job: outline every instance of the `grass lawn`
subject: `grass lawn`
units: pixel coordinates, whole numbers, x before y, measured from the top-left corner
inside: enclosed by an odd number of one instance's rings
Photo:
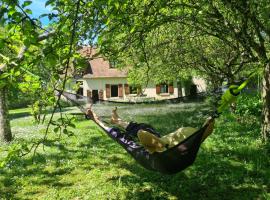
[[[44,147],[40,147],[34,158],[30,155],[16,159],[0,170],[0,199],[91,199],[95,200],[112,199],[159,199],[254,199],[270,199],[270,168],[269,147],[261,143],[260,138],[259,120],[254,117],[247,117],[243,118],[227,113],[217,120],[215,131],[202,146],[195,162],[191,167],[175,175],[165,175],[145,170],[140,166],[115,142],[106,136],[104,132],[91,122],[79,117],[76,122],[77,129],[73,129],[74,135],[70,137],[62,136],[60,141],[54,141],[58,136],[51,133],[48,141]],[[119,114],[128,120],[150,123],[162,133],[168,133],[182,126],[190,126],[199,127],[204,121],[208,111],[202,103],[188,103],[184,104],[154,105],[120,105]],[[15,139],[10,147],[5,144],[0,144],[0,159],[6,156],[6,149],[13,147],[20,143],[28,143],[42,137],[46,126],[33,124],[32,118],[29,114],[30,109],[19,109],[10,111],[12,129]],[[104,118],[108,118],[113,105],[95,105],[94,110]],[[68,108],[65,112],[74,112],[76,108]]]

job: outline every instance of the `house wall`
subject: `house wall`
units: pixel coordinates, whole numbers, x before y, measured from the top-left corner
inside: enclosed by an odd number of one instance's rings
[[[86,97],[87,91],[88,90],[99,90],[97,91],[103,90],[103,94],[104,100],[107,100],[106,95],[106,84],[114,85],[123,84],[121,85],[127,84],[127,79],[125,78],[113,77],[115,78],[101,78],[89,79],[85,79],[84,86],[84,94]],[[109,99],[117,99],[116,97],[112,97]]]
[[[198,93],[203,92],[205,92],[207,88],[206,81],[202,78],[197,77],[193,77],[192,79],[193,83],[197,86],[197,91]]]
[[[110,99],[111,100],[118,99],[120,98],[114,97],[106,98],[106,84],[115,85],[122,84],[123,86],[123,99],[131,99],[138,98],[137,95],[133,94],[126,95],[124,91],[124,85],[128,83],[126,78],[117,78],[113,77],[115,78],[105,78],[85,79],[80,79],[77,81],[84,81],[84,96],[87,96],[87,90],[91,90],[89,91],[96,90],[103,90],[103,94],[104,100],[106,100]],[[176,80],[173,85],[174,87],[174,93],[172,94],[167,93],[165,94],[156,94],[156,85],[153,83],[149,83],[147,88],[143,89],[144,95],[143,97],[147,98],[162,99],[174,98],[178,97],[178,90]]]
[[[174,91],[173,94],[166,93],[156,94],[156,84],[150,82],[148,85],[148,87],[146,88],[144,93],[147,94],[147,97],[152,98],[150,97],[157,99],[162,99],[177,98],[178,96],[178,89],[176,80],[173,84]]]
[[[123,84],[123,97],[121,97],[121,99],[132,100],[138,98],[151,98],[159,100],[164,99],[176,98],[180,96],[184,96],[189,94],[189,91],[186,91],[185,88],[178,88],[177,82],[175,81],[174,80],[173,86],[174,90],[173,94],[165,93],[157,94],[156,91],[156,84],[150,82],[147,88],[143,89],[144,95],[143,97],[139,97],[135,94],[132,94],[126,95],[124,85],[128,83],[126,78],[113,77],[115,78],[109,78],[79,79],[77,81],[83,81],[83,95],[87,97],[87,91],[98,90],[98,91],[102,90],[103,92],[103,99],[106,100],[116,100],[120,98],[118,97],[113,97],[107,98],[106,95],[106,84],[115,85]],[[202,92],[206,90],[206,85],[204,80],[200,78],[193,78],[193,83],[198,86],[197,87],[197,92]],[[76,83],[76,81],[72,81],[71,82],[67,84],[67,91],[71,92],[74,91],[72,88]],[[181,89],[182,90],[182,94],[178,91]]]

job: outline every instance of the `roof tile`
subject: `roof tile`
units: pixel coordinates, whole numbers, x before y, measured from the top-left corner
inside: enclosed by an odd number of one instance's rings
[[[83,47],[80,51],[80,52],[84,57],[89,58],[89,65],[86,70],[86,74],[82,77],[85,78],[97,78],[116,77],[127,77],[127,71],[114,68],[110,68],[110,64],[108,60],[105,60],[103,56],[98,55],[97,50],[97,49],[89,47]]]

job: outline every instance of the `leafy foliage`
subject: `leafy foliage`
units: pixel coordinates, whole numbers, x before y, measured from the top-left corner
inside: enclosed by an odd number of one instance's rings
[[[248,94],[244,95],[240,95],[240,96],[237,101],[237,106],[236,113],[243,116],[252,115],[259,117],[261,116],[262,112],[262,102],[261,98],[259,94]]]
[[[77,67],[79,68],[83,60],[77,51],[77,47],[81,41],[80,38],[80,29],[78,25],[81,21],[79,14],[82,10],[83,1],[79,0],[75,2],[71,1],[60,1],[50,0],[46,2],[46,6],[52,6],[53,12],[39,17],[48,16],[51,21],[47,27],[43,27],[40,21],[31,16],[32,12],[28,7],[32,2],[30,1],[5,0],[0,3],[1,11],[1,31],[6,34],[1,34],[0,43],[4,47],[4,51],[1,50],[0,62],[2,63],[0,67],[0,89],[4,87],[14,91],[20,91],[19,93],[28,97],[31,101],[32,113],[37,122],[45,122],[40,117],[41,113],[49,111],[53,106],[54,108],[51,118],[58,107],[60,110],[60,96],[55,98],[55,90],[63,90],[68,78],[72,76]],[[48,121],[48,128],[52,122],[52,120]],[[66,123],[63,123],[64,131]]]

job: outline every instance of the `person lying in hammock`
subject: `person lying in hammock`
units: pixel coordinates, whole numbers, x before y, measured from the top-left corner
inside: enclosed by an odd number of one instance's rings
[[[125,121],[120,118],[117,112],[117,107],[112,111],[111,122],[112,123],[119,126],[125,129],[127,134],[130,136],[137,137],[139,141],[149,153],[162,152],[169,148],[173,147],[193,134],[199,129],[190,127],[184,127],[177,129],[177,130],[162,137],[157,133],[153,127],[147,124],[142,123],[130,122]],[[214,119],[210,117],[205,121],[204,125],[208,124],[209,125],[205,131],[202,137],[201,142],[203,142],[212,132],[214,127],[214,123],[215,123]],[[86,111],[86,115],[104,129],[109,130],[110,128],[105,125],[90,108]]]

